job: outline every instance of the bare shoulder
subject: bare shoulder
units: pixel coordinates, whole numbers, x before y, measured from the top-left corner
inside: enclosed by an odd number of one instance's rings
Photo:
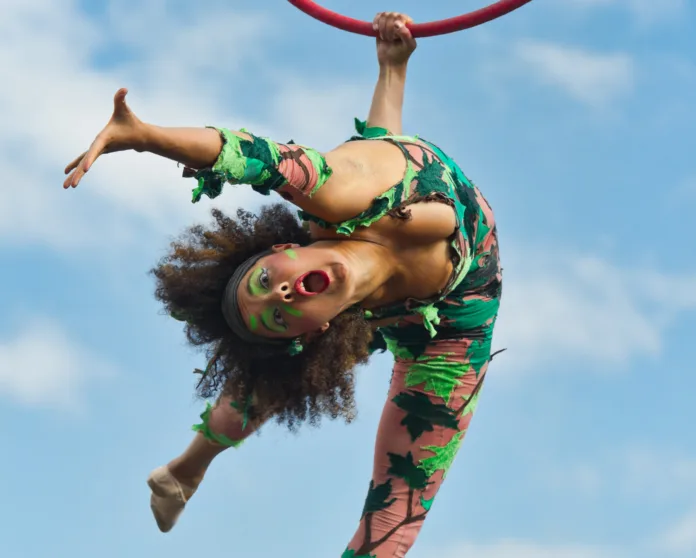
[[[331,178],[310,198],[299,203],[305,211],[329,222],[340,222],[354,217],[369,208],[376,197],[382,194],[403,180],[406,169],[406,160],[399,147],[384,141],[367,140],[348,142],[325,154],[327,164],[332,171]]]

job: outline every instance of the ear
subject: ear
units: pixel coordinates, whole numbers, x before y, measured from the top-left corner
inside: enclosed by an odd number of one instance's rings
[[[313,331],[305,333],[303,337],[305,341],[309,342],[315,339],[325,333],[329,329],[330,325],[327,321],[319,328]]]
[[[279,253],[287,250],[299,248],[300,246],[299,244],[293,243],[286,243],[284,244],[279,244],[273,245],[271,249],[275,253]]]

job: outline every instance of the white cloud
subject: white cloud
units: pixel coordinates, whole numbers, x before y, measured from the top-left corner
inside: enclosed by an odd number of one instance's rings
[[[516,372],[569,361],[614,368],[626,365],[638,357],[656,357],[661,353],[666,332],[680,312],[696,309],[696,275],[671,275],[652,269],[623,268],[597,257],[573,254],[558,248],[535,249],[529,245],[524,249],[512,246],[505,249],[503,254],[504,272],[503,300],[495,345],[511,349],[496,364],[510,367]],[[535,254],[524,259],[518,254]]]
[[[600,53],[578,48],[548,42],[526,40],[516,43],[515,54],[518,60],[544,84],[559,88],[578,101],[597,107],[602,107],[631,91],[634,81],[634,64],[632,58],[624,53]]]
[[[592,462],[563,465],[553,465],[541,460],[536,470],[540,482],[544,482],[562,495],[568,494],[571,501],[576,501],[579,495],[621,498],[627,506],[636,505],[642,509],[654,507],[655,503],[668,504],[671,510],[686,506],[689,511],[661,529],[657,526],[640,534],[638,539],[620,546],[576,544],[555,544],[548,542],[507,540],[486,544],[464,543],[440,553],[428,552],[424,556],[440,556],[444,558],[464,558],[470,556],[481,558],[642,558],[693,557],[696,551],[696,459],[664,448],[624,448],[593,457]]]
[[[311,88],[301,82],[278,83],[278,87],[267,87],[270,122],[256,122],[235,112],[235,82],[248,83],[244,65],[254,65],[255,79],[272,78],[272,70],[258,60],[269,53],[261,47],[273,29],[267,16],[236,12],[229,9],[196,10],[190,19],[175,16],[164,3],[153,0],[136,5],[112,3],[107,21],[96,23],[78,9],[77,3],[34,0],[25,3],[14,0],[5,5],[0,23],[0,79],[11,86],[0,89],[0,148],[0,171],[8,184],[0,208],[0,242],[40,242],[59,248],[133,241],[147,233],[168,234],[192,220],[204,220],[212,202],[189,203],[193,180],[183,180],[175,163],[136,153],[109,155],[98,162],[78,190],[62,190],[62,168],[88,145],[110,116],[113,93],[121,86],[130,87],[129,103],[142,119],[162,125],[195,126],[213,124],[236,128],[244,126],[264,135],[284,139],[288,129],[311,145],[342,140],[333,127],[340,114],[364,97],[358,86],[345,87],[330,83]],[[122,51],[137,53],[137,61],[97,70],[93,60],[115,40]],[[269,202],[243,186],[218,200],[214,203],[229,209]],[[302,99],[309,111],[282,111],[289,98]],[[128,11],[138,8],[138,18],[129,17]],[[227,92],[219,90],[222,83],[232,84]]]
[[[677,556],[694,556],[696,553],[696,509],[681,518],[668,527],[659,539],[658,547],[666,553]]]
[[[86,384],[95,378],[104,377],[113,374],[114,369],[102,359],[79,345],[64,329],[51,320],[39,319],[28,323],[14,336],[0,341],[0,397],[7,397],[22,405],[76,410],[80,406]]]
[[[662,448],[649,448],[623,447],[604,453],[595,453],[591,461],[570,463],[550,463],[546,460],[540,460],[536,468],[535,476],[540,484],[544,484],[555,491],[572,494],[574,499],[579,496],[592,498],[599,496],[606,498],[611,494],[625,502],[638,503],[647,507],[657,504],[664,505],[668,504],[674,508],[684,506],[696,506],[696,458],[682,453]]]
[[[485,558],[617,558],[625,555],[622,551],[614,549],[587,545],[563,544],[558,545],[519,541],[504,541],[487,544],[464,543],[455,547],[442,551],[423,554],[423,556],[438,556],[438,558],[464,558],[468,557]]]
[[[547,483],[557,490],[569,491],[569,490],[587,497],[593,497],[601,493],[605,479],[603,477],[602,472],[595,465],[581,464],[576,464],[565,467],[554,467],[545,462],[539,466],[539,474],[543,477],[543,482]]]
[[[154,233],[167,235],[193,220],[204,220],[211,203],[190,204],[191,181],[182,180],[175,164],[142,154],[117,154],[102,159],[78,190],[63,192],[61,169],[89,141],[109,117],[113,92],[122,85],[131,87],[130,104],[144,119],[166,125],[224,124],[231,127],[246,126],[264,135],[314,144],[321,148],[340,142],[350,131],[350,115],[363,113],[368,103],[372,84],[325,82],[318,88],[281,72],[267,114],[268,122],[250,122],[220,103],[219,76],[243,76],[243,61],[259,56],[270,25],[265,17],[224,10],[198,11],[191,21],[174,18],[160,1],[139,3],[140,17],[127,19],[121,11],[133,7],[113,2],[111,17],[98,27],[71,2],[13,0],[4,4],[0,27],[0,78],[13,86],[0,89],[0,170],[7,184],[0,207],[0,242],[41,242],[58,248],[140,242]],[[508,261],[511,250],[504,253],[506,270],[505,298],[498,339],[512,351],[515,369],[540,365],[561,355],[621,364],[636,356],[659,354],[667,316],[657,323],[654,314],[643,309],[637,294],[650,289],[624,290],[636,277],[604,262],[544,252],[544,260],[518,264]],[[620,55],[604,57],[545,43],[522,42],[519,56],[537,69],[538,75],[588,102],[601,102],[617,94],[631,75],[631,63]],[[114,37],[138,51],[137,63],[96,71],[92,58]],[[243,186],[215,203],[229,209],[267,202]],[[643,283],[682,288],[690,298],[688,279],[648,272],[640,276]],[[225,52],[224,65],[212,68],[211,61],[218,52]],[[234,106],[234,87],[226,104]]]
[[[619,466],[616,482],[627,495],[645,498],[672,499],[685,497],[692,500],[696,505],[696,458],[687,456],[666,450],[659,451],[635,448],[626,451],[619,459]]]
[[[9,177],[13,186],[7,190],[3,205],[0,233],[19,239],[42,240],[53,245],[82,244],[104,237],[116,242],[129,227],[128,218],[136,217],[156,226],[170,225],[205,212],[206,203],[194,208],[189,200],[192,181],[183,181],[175,164],[154,158],[130,153],[109,156],[98,162],[88,179],[78,190],[65,192],[61,187],[63,166],[86,147],[110,116],[112,94],[123,85],[132,85],[132,105],[143,118],[167,125],[183,125],[224,122],[232,126],[237,119],[219,109],[205,90],[205,82],[193,78],[187,89],[173,77],[151,71],[146,74],[151,79],[140,84],[127,70],[96,71],[89,60],[105,42],[109,29],[100,36],[97,26],[79,11],[74,3],[43,2],[35,0],[31,3],[12,4],[0,23],[0,78],[13,85],[0,90],[1,145],[12,147],[12,152],[0,160],[3,176]],[[168,45],[168,49],[144,50],[143,68],[166,68],[178,61],[178,76],[184,77],[196,67],[195,62],[210,54],[194,47],[203,43],[191,37],[191,25],[174,21],[162,11],[159,20],[161,25],[147,33],[129,33],[130,37],[145,36]],[[246,29],[255,29],[245,19],[229,13],[214,19],[208,17],[196,31],[206,38],[222,24],[227,25],[230,37]],[[172,47],[176,32],[186,33],[193,48]],[[251,194],[245,190],[236,196],[238,204]],[[163,9],[162,4],[154,2],[144,5]],[[200,96],[196,96],[194,83],[202,88]],[[211,45],[220,46],[220,41],[207,41]]]
[[[688,4],[687,0],[660,0],[659,2],[654,0],[571,0],[563,5],[565,6],[569,5],[581,8],[591,9],[594,8],[618,8],[630,14],[640,26],[646,26],[666,21],[673,21],[683,14],[688,8]]]

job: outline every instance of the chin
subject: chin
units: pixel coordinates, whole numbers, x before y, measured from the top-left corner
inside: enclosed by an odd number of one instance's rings
[[[346,285],[349,281],[350,275],[348,267],[343,263],[334,263],[331,267],[333,278],[338,286],[342,287]]]

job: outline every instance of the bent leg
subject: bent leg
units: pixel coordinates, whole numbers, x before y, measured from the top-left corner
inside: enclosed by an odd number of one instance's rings
[[[215,457],[230,447],[239,447],[247,437],[257,430],[263,421],[259,420],[249,421],[244,409],[242,409],[228,397],[223,397],[218,400],[214,406],[208,405],[201,416],[202,422],[192,427],[198,434],[186,451],[167,465],[176,478],[193,486],[197,486],[202,479],[208,467]]]
[[[216,456],[230,447],[239,447],[244,440],[261,426],[263,418],[248,420],[246,409],[240,407],[227,397],[223,397],[213,406],[208,406],[201,416],[202,423],[193,427],[197,433],[193,441],[185,451],[166,466],[154,470],[148,479],[148,484],[152,490],[151,507],[160,531],[167,532],[173,528],[188,501],[193,495],[202,481],[208,468]]]
[[[470,364],[467,354],[471,343],[466,340],[439,342],[435,348],[429,348],[427,354],[414,360],[397,359],[387,402],[383,412],[377,436],[373,474],[359,527],[343,558],[403,558],[413,545],[443,481],[460,447],[474,412],[485,374],[487,363],[477,370]]]

